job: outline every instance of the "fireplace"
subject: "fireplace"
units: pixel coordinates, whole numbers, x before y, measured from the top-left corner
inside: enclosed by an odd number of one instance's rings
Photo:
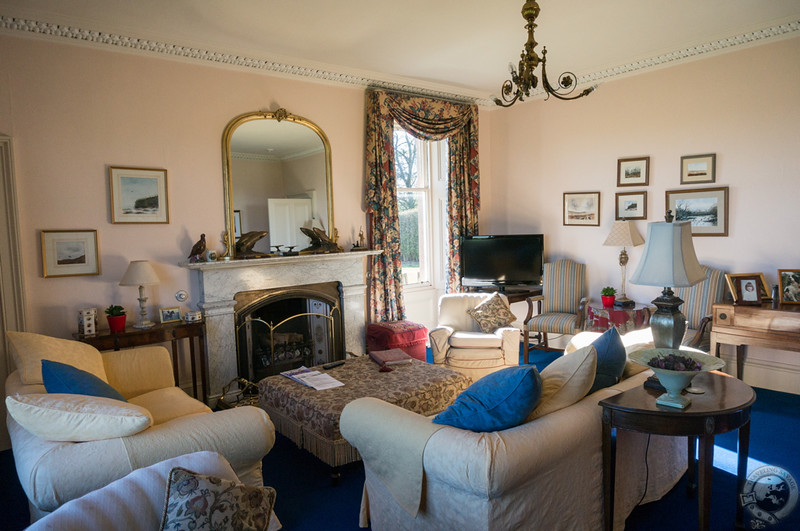
[[[343,334],[342,293],[339,281],[318,284],[242,292],[235,294],[235,305],[238,367],[239,376],[253,382],[304,365],[309,366],[322,364],[345,358]]]
[[[357,251],[350,252],[243,260],[222,260],[214,262],[185,263],[180,265],[198,273],[192,289],[201,291],[199,308],[203,310],[206,330],[206,351],[208,366],[210,403],[213,404],[220,395],[223,387],[239,375],[239,359],[237,353],[237,294],[241,293],[284,288],[292,289],[312,284],[337,283],[340,291],[339,299],[342,331],[337,341],[343,341],[344,353],[362,354],[366,353],[366,288],[364,259],[381,251]]]

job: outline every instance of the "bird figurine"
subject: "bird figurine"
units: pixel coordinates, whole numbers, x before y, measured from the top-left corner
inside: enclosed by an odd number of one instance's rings
[[[190,263],[193,263],[204,260],[204,254],[206,250],[206,243],[205,234],[201,234],[200,239],[193,246],[188,257]]]

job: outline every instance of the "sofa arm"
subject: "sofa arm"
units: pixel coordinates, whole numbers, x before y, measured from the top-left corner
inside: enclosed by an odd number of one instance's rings
[[[502,347],[504,362],[505,365],[510,366],[514,366],[519,365],[520,341],[520,332],[519,328],[507,327],[497,329],[494,333],[502,338]]]
[[[148,346],[116,351],[110,351],[102,352],[108,383],[123,395],[126,399],[158,389],[174,387],[173,367],[169,351],[164,346]]]
[[[449,349],[449,339],[455,330],[449,326],[440,326],[429,331],[429,335],[433,360],[433,364],[444,364],[446,359],[447,353]]]

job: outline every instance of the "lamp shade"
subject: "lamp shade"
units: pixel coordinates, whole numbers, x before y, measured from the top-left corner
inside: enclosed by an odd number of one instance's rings
[[[632,221],[626,220],[619,220],[614,222],[610,233],[603,245],[610,246],[634,247],[643,244],[644,240],[637,230],[635,225]]]
[[[159,283],[159,279],[149,261],[144,260],[131,261],[122,279],[119,284],[121,286],[137,286],[154,285]]]
[[[706,277],[697,259],[693,245],[690,222],[652,222],[648,224],[647,238],[642,258],[630,280],[633,284],[667,287],[688,287],[703,281]]]

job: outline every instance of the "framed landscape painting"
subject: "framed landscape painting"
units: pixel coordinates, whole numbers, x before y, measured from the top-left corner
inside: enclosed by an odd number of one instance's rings
[[[646,157],[618,159],[618,165],[617,186],[645,186],[649,184],[649,166],[650,156]]]
[[[691,221],[693,236],[728,236],[728,187],[719,187],[711,188],[666,191],[666,208],[672,211],[676,221]]]
[[[616,199],[615,220],[645,220],[647,217],[647,191],[635,192],[616,193]]]
[[[109,167],[112,223],[169,223],[169,214],[167,188],[167,170],[163,169],[129,168],[125,167]]]
[[[688,184],[711,183],[715,182],[715,154],[685,156],[681,157],[681,184]]]
[[[43,277],[59,277],[93,275],[100,275],[100,268],[97,235],[97,230],[41,230]]]
[[[585,193],[563,193],[563,225],[572,225],[599,226],[600,210],[600,192],[589,192]]]

